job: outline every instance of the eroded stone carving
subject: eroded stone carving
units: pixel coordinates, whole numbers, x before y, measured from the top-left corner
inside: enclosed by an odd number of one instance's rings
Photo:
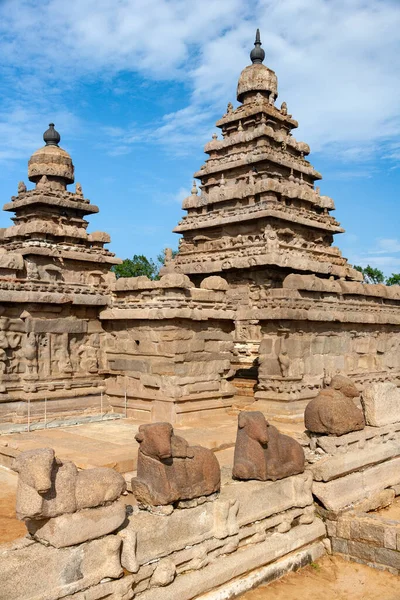
[[[175,503],[181,500],[188,500],[212,494],[220,490],[220,470],[218,462],[213,452],[200,446],[190,446],[186,440],[174,434],[172,426],[168,423],[156,423],[140,426],[136,439],[140,445],[138,454],[137,477],[132,479],[132,490],[138,501],[145,505],[166,505]]]
[[[276,481],[275,480],[304,472],[304,451],[298,442],[292,438],[282,434],[273,426],[268,423],[262,413],[258,411],[243,411],[239,413],[237,437],[235,446],[234,463],[232,474],[235,479],[247,480],[252,479]]]
[[[350,379],[341,375],[335,375],[332,379],[329,387],[321,390],[317,397],[310,401],[306,408],[304,417],[306,429],[314,433],[324,433],[336,435],[341,435],[363,429],[365,426],[364,416],[362,412],[355,404],[353,398],[359,397],[359,391]]]
[[[117,472],[107,468],[95,468],[82,471],[78,471],[74,463],[56,458],[53,448],[36,449],[21,453],[13,462],[13,468],[19,475],[18,483],[16,512],[19,519],[24,520],[30,519],[39,520],[74,512],[81,509],[99,507],[115,500],[125,491],[126,486],[124,478]]]

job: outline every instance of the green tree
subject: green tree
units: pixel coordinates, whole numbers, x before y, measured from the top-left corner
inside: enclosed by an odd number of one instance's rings
[[[364,282],[370,284],[376,284],[385,283],[385,277],[382,271],[376,268],[374,268],[369,265],[366,267],[356,266],[355,264],[354,268],[363,274]]]
[[[117,278],[124,277],[129,277],[146,276],[152,280],[158,279],[159,266],[155,264],[153,260],[148,258],[143,255],[135,255],[130,259],[125,259],[122,264],[113,266],[113,270]]]
[[[400,273],[396,274],[392,273],[392,275],[386,279],[386,285],[390,286],[393,285],[400,285]]]

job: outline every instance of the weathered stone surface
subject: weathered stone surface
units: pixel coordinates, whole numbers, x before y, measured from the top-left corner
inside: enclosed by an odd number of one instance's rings
[[[222,560],[217,560],[200,570],[194,570],[179,576],[167,587],[162,590],[162,600],[189,600],[255,569],[273,562],[279,558],[319,539],[326,535],[325,525],[318,518],[312,525],[300,525],[283,534],[276,533],[269,537],[264,542],[252,545],[237,552],[224,556]],[[150,589],[142,593],[143,600],[158,600],[160,596],[160,591],[156,589]]]
[[[119,578],[122,573],[119,557],[121,541],[117,536],[110,536],[70,548],[56,549],[39,543],[22,540],[1,548],[0,557],[0,583],[1,597],[8,600],[55,600],[97,584],[104,578]]]
[[[400,458],[398,457],[377,465],[369,467],[362,471],[353,473],[326,483],[318,482],[313,482],[313,493],[322,503],[329,510],[338,511],[350,505],[360,501],[366,498],[371,494],[400,483]]]
[[[210,276],[203,279],[200,285],[201,289],[214,290],[220,290],[225,291],[229,288],[229,284],[224,278],[217,276]]]
[[[132,490],[138,501],[144,504],[155,505],[167,505],[182,500],[188,500],[202,496],[207,496],[220,490],[220,471],[219,464],[213,452],[208,449],[198,446],[190,447],[186,440],[174,434],[172,426],[168,423],[156,423],[148,425],[141,425],[136,438],[140,445],[138,457],[137,478],[132,478]]]
[[[48,543],[57,548],[61,548],[80,544],[106,535],[111,533],[121,526],[125,519],[126,515],[125,505],[115,500],[111,505],[94,508],[87,508],[71,514],[66,514],[46,520],[28,520],[26,523],[28,531],[33,537],[39,541]]]
[[[126,488],[126,483],[122,475],[111,469],[105,468],[90,469],[78,472],[76,466],[70,461],[61,462],[55,455],[52,449],[47,448],[23,452],[13,462],[13,469],[19,473],[16,508],[18,519],[44,519],[61,515],[65,513],[72,513],[79,509],[98,506],[116,500]]]
[[[77,509],[93,507],[99,506],[105,503],[114,501],[126,490],[126,484],[123,476],[112,469],[106,468],[94,468],[85,470],[79,472],[77,477],[75,490]]]
[[[160,587],[164,587],[170,584],[174,580],[176,573],[176,569],[175,564],[170,558],[166,558],[159,561],[151,578],[150,583],[151,586]]]
[[[232,474],[235,479],[247,480],[251,479],[268,480],[276,480],[304,472],[304,451],[298,442],[291,437],[283,435],[273,426],[268,423],[261,412],[242,411],[239,415],[237,435],[235,447],[234,462]]]
[[[338,454],[334,456],[327,456],[311,465],[310,468],[316,481],[329,481],[339,476],[344,475],[366,466],[375,464],[400,455],[400,440],[378,444],[374,443],[370,443],[362,449],[358,448],[352,449],[350,445],[344,454]]]
[[[388,382],[384,383],[376,383],[365,387],[362,394],[362,404],[364,409],[365,419],[367,424],[373,426],[380,427],[388,424],[400,422],[400,389],[392,383]]]
[[[305,410],[304,419],[306,429],[314,433],[326,433],[336,435],[343,435],[350,432],[363,429],[365,425],[364,417],[362,411],[356,407],[352,399],[344,395],[341,391],[331,388],[327,388],[319,393],[317,397],[310,401]]]
[[[269,481],[265,482],[251,481],[241,482],[237,481],[223,487],[220,496],[220,501],[228,500],[232,501],[238,501],[239,507],[236,518],[239,525],[243,526],[266,518],[272,515],[280,513],[294,507],[304,507],[312,505],[312,475],[310,471],[305,471],[304,473],[273,482]]]

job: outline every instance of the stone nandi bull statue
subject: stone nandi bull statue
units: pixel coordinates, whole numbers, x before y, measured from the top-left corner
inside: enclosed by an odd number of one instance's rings
[[[309,402],[305,410],[304,418],[306,429],[314,433],[324,434],[343,435],[353,431],[362,430],[365,426],[365,421],[363,413],[354,403],[353,398],[359,397],[360,393],[352,380],[342,375],[336,374],[332,379],[328,387],[320,391],[317,397]]]
[[[73,462],[60,460],[55,457],[54,449],[48,448],[22,452],[13,462],[12,468],[19,473],[16,508],[17,517],[22,520],[40,520],[74,512],[81,509],[101,506],[116,500],[125,490],[126,486],[124,478],[114,470],[107,468],[96,468],[79,471]]]
[[[188,500],[212,494],[220,490],[220,469],[219,464],[213,452],[208,449],[198,446],[190,446],[186,440],[174,434],[172,426],[168,423],[142,424],[135,438],[140,445],[138,454],[137,477],[132,479],[132,490],[138,501],[143,504],[156,506],[172,504],[180,500]]]
[[[269,480],[273,481],[304,472],[305,465],[304,451],[299,443],[291,437],[281,434],[276,428],[268,423],[261,412],[241,411],[238,418],[238,428],[234,455],[233,478],[243,480],[255,479],[264,481]]]

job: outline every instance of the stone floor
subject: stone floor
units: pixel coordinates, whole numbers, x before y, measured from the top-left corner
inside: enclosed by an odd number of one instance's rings
[[[400,578],[387,572],[377,570],[367,566],[347,561],[337,556],[325,556],[316,563],[295,573],[291,573],[278,580],[266,585],[261,586],[240,596],[241,600],[307,600],[311,599],[320,600],[377,600],[400,600]]]
[[[22,451],[43,447],[53,447],[59,458],[74,461],[80,469],[98,466],[105,466],[114,468],[121,473],[130,472],[136,470],[137,450],[138,446],[134,438],[141,422],[130,418],[87,423],[79,425],[0,435],[0,464],[10,468],[13,456]],[[233,457],[233,451],[227,453],[226,449],[233,449],[235,443],[237,426],[237,415],[226,415],[215,418],[203,419],[186,426],[178,426],[174,428],[176,433],[186,438],[191,445],[201,445],[214,450],[224,466],[230,462]],[[304,426],[300,424],[291,424],[275,423],[283,433],[301,436]]]

